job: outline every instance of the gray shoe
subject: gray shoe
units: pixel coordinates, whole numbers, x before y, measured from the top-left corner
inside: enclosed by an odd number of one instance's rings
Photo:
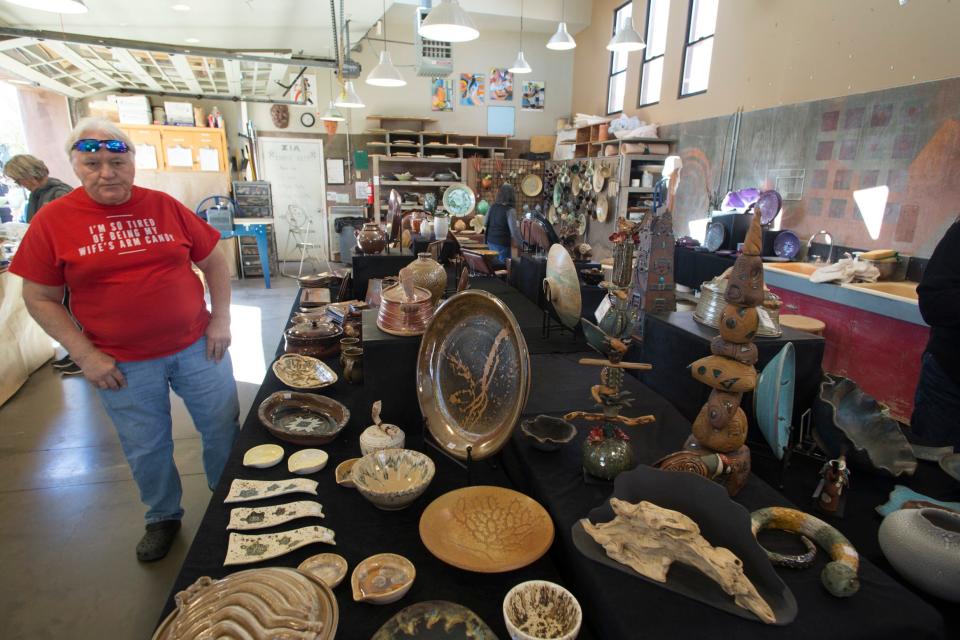
[[[165,520],[146,525],[146,532],[137,545],[136,551],[138,560],[142,562],[150,562],[159,560],[166,556],[173,543],[177,532],[180,528],[181,520]]]

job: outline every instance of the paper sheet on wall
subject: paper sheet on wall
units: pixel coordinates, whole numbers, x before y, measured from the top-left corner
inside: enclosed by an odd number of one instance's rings
[[[158,169],[156,149],[153,145],[143,144],[139,145],[135,145],[135,165],[137,169],[152,170]]]
[[[220,169],[219,154],[217,148],[199,148],[199,161],[201,171],[219,171]]]
[[[369,183],[364,181],[356,181],[355,184],[355,195],[356,199],[365,200],[368,198],[369,190]],[[376,175],[373,180],[377,180]]]
[[[169,147],[166,149],[167,155],[167,164],[172,167],[192,167],[193,165],[192,150],[190,148],[175,146],[177,147]]]

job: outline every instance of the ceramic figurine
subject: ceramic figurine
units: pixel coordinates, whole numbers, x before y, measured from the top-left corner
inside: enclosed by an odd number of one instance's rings
[[[759,323],[759,316],[755,307],[742,307],[729,303],[722,311],[718,327],[721,338],[729,342],[740,344],[748,343],[755,337]]]
[[[711,408],[710,402],[703,407],[694,421],[692,431],[695,438],[704,446],[715,451],[726,453],[735,451],[744,445],[747,435],[747,419],[745,414],[738,404],[733,407],[734,414],[719,428],[712,426],[708,418]]]
[[[372,405],[372,417],[374,424],[367,428],[360,436],[360,443],[361,451],[364,456],[375,451],[386,449],[402,449],[405,441],[405,433],[395,425],[383,423],[380,418],[382,403],[378,400]]]
[[[691,364],[692,376],[699,381],[715,389],[730,392],[743,392],[752,391],[755,386],[757,374],[753,366],[742,364],[730,359],[719,356],[707,356]]]
[[[847,466],[845,456],[841,454],[839,458],[831,460],[824,464],[820,472],[821,480],[813,496],[817,501],[818,507],[827,514],[837,514],[841,501],[842,494],[849,485],[850,481],[850,472]]]
[[[711,354],[726,357],[748,365],[755,365],[758,359],[758,351],[756,345],[751,343],[741,344],[726,341],[720,336],[716,336],[711,341]]]
[[[314,525],[288,531],[255,535],[247,535],[235,533],[229,533],[228,548],[226,558],[224,562],[225,566],[258,562],[283,555],[308,544],[321,543],[335,545],[334,533],[330,528]]]
[[[748,255],[744,254],[738,258],[729,276],[724,298],[728,303],[748,308],[762,305],[764,301],[763,266],[762,258],[758,255]]]
[[[736,415],[737,409],[740,405],[742,394],[725,392],[714,389],[711,392],[706,405],[706,419],[710,426],[718,429],[723,427]]]

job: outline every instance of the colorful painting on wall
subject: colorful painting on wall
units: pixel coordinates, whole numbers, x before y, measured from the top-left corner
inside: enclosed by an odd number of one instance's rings
[[[513,101],[513,73],[504,68],[492,68],[489,77],[489,89],[488,93],[490,101]]]
[[[474,74],[460,73],[460,106],[482,106],[484,103],[486,75],[482,74]]]
[[[522,110],[529,111],[540,111],[544,110],[545,100],[545,83],[541,81],[524,81],[522,84]]]
[[[453,92],[452,81],[441,78],[434,78],[431,84],[431,103],[432,111],[453,111]]]

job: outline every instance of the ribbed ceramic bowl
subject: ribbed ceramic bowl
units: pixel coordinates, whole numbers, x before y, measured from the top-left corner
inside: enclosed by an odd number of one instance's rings
[[[433,461],[423,453],[406,449],[383,449],[364,456],[353,466],[352,473],[353,482],[362,495],[377,507],[384,510],[400,510],[407,507],[422,494],[433,479],[435,468]]]

